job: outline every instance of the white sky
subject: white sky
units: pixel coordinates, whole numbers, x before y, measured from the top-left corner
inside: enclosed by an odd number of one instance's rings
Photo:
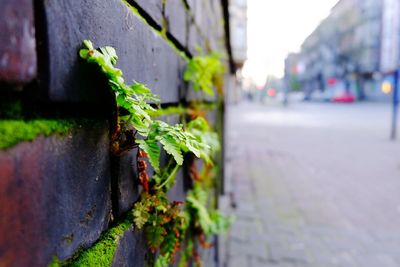
[[[339,0],[247,0],[248,8],[248,61],[245,66],[244,75],[249,76],[259,84],[263,84],[267,75],[283,76],[284,68],[284,59],[289,52],[294,52],[299,51],[301,44],[310,33],[316,28],[320,21],[328,15],[330,10]]]

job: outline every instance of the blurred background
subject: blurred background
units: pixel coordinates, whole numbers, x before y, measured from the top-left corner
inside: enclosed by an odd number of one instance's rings
[[[398,74],[400,58],[400,0],[329,0],[281,1],[233,0],[230,7],[233,54],[237,68],[235,89],[228,92],[226,143],[226,187],[237,218],[227,239],[228,266],[394,266],[400,266],[400,146],[397,137]]]
[[[236,63],[240,68],[237,75],[242,83],[240,97],[257,98],[261,100],[280,96],[286,92],[301,92],[304,100],[341,101],[347,102],[360,101],[390,101],[393,95],[399,58],[399,0],[367,0],[363,1],[351,0],[342,1],[332,0],[320,1],[308,0],[300,3],[288,0],[276,2],[266,1],[236,0],[231,6],[231,20],[232,42]]]

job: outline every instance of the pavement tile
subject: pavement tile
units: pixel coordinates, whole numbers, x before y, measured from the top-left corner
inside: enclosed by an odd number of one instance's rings
[[[294,104],[288,108],[244,104],[228,107],[227,172],[230,176],[227,181],[238,207],[233,210],[238,220],[233,225],[228,236],[228,261],[224,266],[321,267],[389,267],[400,266],[400,178],[400,142],[387,142],[386,122],[381,118],[389,118],[389,111],[384,104],[365,103],[346,106],[310,103],[306,104]],[[248,143],[238,148],[234,145],[244,140]]]

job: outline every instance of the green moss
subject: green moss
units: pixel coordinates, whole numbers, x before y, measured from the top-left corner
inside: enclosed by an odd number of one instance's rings
[[[182,105],[172,106],[165,108],[159,108],[153,111],[150,111],[149,114],[152,117],[156,117],[172,115],[185,115],[189,114],[189,115],[195,110],[200,110],[206,112],[216,110],[218,106],[214,103],[213,103],[192,102],[192,105],[189,107],[185,107]]]
[[[6,149],[11,147],[20,142],[25,141],[32,141],[40,135],[48,136],[54,134],[64,134],[66,133],[77,124],[74,120],[65,120],[35,119],[26,121],[22,120],[0,120],[0,149]]]
[[[93,246],[87,250],[82,252],[74,261],[66,266],[77,266],[75,267],[84,266],[92,267],[99,266],[110,266],[114,257],[120,237],[130,228],[132,224],[127,220],[110,229],[102,235],[99,241]]]
[[[171,107],[164,108],[160,108],[150,112],[150,116],[153,117],[157,117],[171,115],[183,115],[188,113],[188,109],[180,105]]]
[[[111,265],[120,239],[123,235],[132,225],[133,219],[130,213],[129,216],[120,222],[120,223],[106,231],[94,245],[86,250],[78,252],[73,258],[64,262],[60,262],[57,258],[53,258],[53,260],[48,267],[60,267],[64,266],[73,267],[83,267],[81,266],[90,267],[107,267]]]

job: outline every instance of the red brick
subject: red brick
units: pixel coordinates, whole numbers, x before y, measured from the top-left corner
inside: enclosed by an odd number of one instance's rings
[[[28,82],[34,78],[36,74],[36,57],[35,34],[33,12],[33,1],[29,0],[2,0],[0,4],[0,81],[12,83],[24,83]]]

